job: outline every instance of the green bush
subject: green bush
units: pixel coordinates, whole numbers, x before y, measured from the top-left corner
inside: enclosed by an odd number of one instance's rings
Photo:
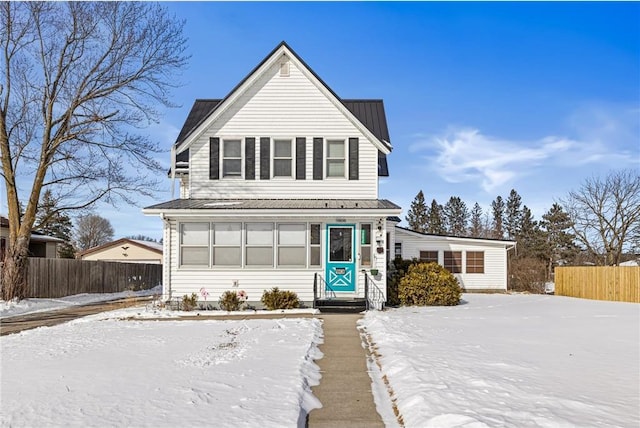
[[[299,307],[299,300],[297,294],[294,292],[286,290],[280,290],[275,286],[271,291],[265,290],[261,298],[261,301],[268,310],[283,309],[293,309]]]
[[[459,303],[461,296],[462,290],[456,278],[448,271],[436,263],[421,263],[410,265],[407,272],[402,278],[399,283],[399,288],[398,292],[400,301],[403,305],[432,306],[453,306]]]
[[[235,291],[225,291],[221,296],[219,300],[219,304],[221,309],[228,311],[236,311],[240,310],[241,306],[244,302],[238,295]]]
[[[182,299],[182,310],[187,311],[191,311],[197,307],[197,297],[196,293],[192,293],[192,294],[189,298],[189,296],[185,294]]]
[[[403,259],[398,257],[389,262],[387,269],[387,306],[397,306],[401,303],[398,295],[399,283],[403,276],[407,273],[409,266],[420,263],[416,258],[409,260]]]

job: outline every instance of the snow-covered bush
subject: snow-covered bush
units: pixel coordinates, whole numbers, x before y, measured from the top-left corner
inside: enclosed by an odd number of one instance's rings
[[[457,279],[448,271],[443,267],[435,263],[417,263],[409,266],[407,272],[402,278],[399,283],[399,299],[403,305],[410,305],[425,306],[429,305],[440,306],[453,306],[458,304],[460,300],[462,291]]]
[[[270,310],[281,309],[293,309],[299,307],[299,300],[296,293],[288,290],[280,290],[275,286],[271,291],[265,290],[262,296],[261,301],[266,308]]]

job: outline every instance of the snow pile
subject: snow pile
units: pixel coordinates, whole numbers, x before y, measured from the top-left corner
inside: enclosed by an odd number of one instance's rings
[[[162,294],[162,286],[160,285],[148,290],[134,291],[127,291],[116,293],[90,294],[86,293],[59,298],[52,298],[48,299],[42,298],[30,298],[22,300],[18,302],[14,300],[8,301],[0,300],[0,319],[19,315],[63,309],[72,306],[86,305],[93,303],[122,299],[130,297],[141,297]]]
[[[368,312],[360,325],[370,334],[378,349],[380,363],[397,400],[397,406],[407,427],[594,426],[640,426],[640,304],[595,301],[556,296],[464,294],[464,304],[455,307],[403,308],[381,312]],[[383,381],[377,375],[373,381],[379,384]]]
[[[2,378],[0,426],[147,426],[160,427],[193,426],[238,427],[304,425],[306,413],[321,406],[309,389],[320,381],[319,367],[312,361],[322,356],[317,346],[322,340],[321,322],[315,319],[250,320],[242,321],[101,321],[82,319],[50,328],[41,328],[1,337],[2,356],[1,367]]]

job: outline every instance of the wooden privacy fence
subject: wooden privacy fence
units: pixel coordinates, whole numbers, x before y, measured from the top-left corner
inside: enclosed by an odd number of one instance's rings
[[[30,258],[27,272],[28,292],[28,297],[54,298],[83,293],[112,293],[130,290],[139,290],[152,288],[162,283],[162,264],[148,264],[90,261],[71,259]]]
[[[630,302],[640,303],[640,267],[621,266],[589,267],[579,266],[581,267],[556,267],[555,272],[555,294],[559,295],[599,300]]]

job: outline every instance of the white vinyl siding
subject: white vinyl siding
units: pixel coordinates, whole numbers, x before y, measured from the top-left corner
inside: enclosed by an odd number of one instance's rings
[[[460,239],[416,234],[400,228],[395,228],[395,245],[400,248],[403,259],[420,258],[420,252],[431,251],[438,251],[438,264],[445,265],[445,252],[452,252],[461,254],[461,272],[454,274],[464,288],[470,290],[479,289],[486,289],[507,290],[507,272],[506,259],[507,251],[505,247],[508,243],[503,244],[479,239]],[[478,251],[483,253],[483,273],[470,273],[467,267],[468,258],[467,253],[475,255]]]
[[[251,302],[259,302],[263,291],[275,287],[296,292],[302,301],[310,303],[313,299],[313,281],[315,272],[324,278],[324,253],[326,249],[326,224],[335,222],[335,214],[332,219],[324,218],[311,218],[297,221],[260,218],[245,219],[244,225],[263,223],[270,223],[274,225],[274,235],[277,240],[277,226],[282,224],[286,225],[305,224],[304,237],[310,255],[313,248],[319,248],[319,266],[312,266],[312,256],[306,266],[300,266],[266,266],[246,266],[241,269],[234,266],[213,266],[206,268],[195,266],[179,266],[180,245],[178,245],[181,225],[187,223],[188,219],[172,219],[169,223],[165,235],[167,242],[172,243],[167,250],[165,261],[166,272],[165,283],[170,285],[162,291],[165,298],[180,298],[195,292],[199,295],[200,288],[205,288],[210,294],[210,300],[216,301],[225,290],[243,290],[247,292]],[[375,254],[371,267],[380,270],[380,280],[370,277],[370,287],[374,284],[382,291],[386,293],[386,269],[385,254]],[[302,240],[295,228],[284,235],[284,245],[294,247]],[[364,289],[364,275],[358,272],[355,296],[363,297]],[[233,223],[232,218],[208,218],[212,227],[221,223]],[[367,223],[374,223],[374,218],[362,219]],[[279,245],[275,240],[274,249]],[[303,246],[302,253],[307,254]]]
[[[194,198],[239,199],[264,198],[323,198],[378,199],[378,150],[334,104],[291,62],[290,77],[279,78],[279,64],[275,64],[266,74],[259,79],[226,111],[190,147],[189,197]],[[209,137],[220,137],[222,141],[230,136],[234,139],[254,137],[257,143],[262,136],[271,138],[271,147],[276,139],[292,139],[292,176],[295,177],[295,137],[306,137],[305,164],[306,180],[283,180],[277,179],[261,180],[257,172],[255,180],[217,180],[213,186],[209,178]],[[313,137],[321,137],[325,140],[345,140],[345,156],[348,138],[359,137],[359,180],[313,180]],[[260,171],[260,144],[256,143],[255,172]],[[323,175],[327,173],[325,164],[326,146],[323,161]]]

